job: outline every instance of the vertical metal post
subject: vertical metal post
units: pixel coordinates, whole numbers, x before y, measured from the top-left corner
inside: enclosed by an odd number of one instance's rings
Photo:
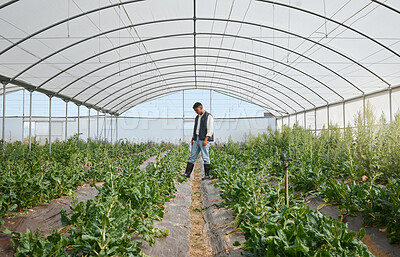
[[[296,111],[295,116],[295,124],[297,124],[298,120],[298,113]]]
[[[110,119],[110,142],[113,143],[113,130],[112,125],[113,121],[113,117],[111,114]]]
[[[288,126],[290,129],[290,123],[291,125],[290,118],[290,113],[288,116]]]
[[[3,102],[2,109],[3,107],[2,118],[2,155],[4,159],[5,157],[5,110],[6,102],[5,104],[6,98],[6,84],[7,83],[3,82]]]
[[[25,89],[23,89],[23,102],[22,100],[23,104],[22,102],[23,109],[22,122],[22,137],[21,142],[23,145],[24,141],[24,126],[25,110]]]
[[[119,130],[118,125],[118,120],[119,116],[117,114],[116,118],[115,123],[116,121],[116,125],[114,126],[116,126],[115,131],[116,129],[116,141],[118,142],[119,141],[119,137],[118,130]]]
[[[307,129],[307,125],[306,124],[307,120],[306,116],[307,112],[305,110],[304,112],[304,129],[306,130]]]
[[[91,118],[90,113],[91,109],[89,107],[88,110],[88,142],[90,138],[90,131],[91,127],[90,126]]]
[[[103,124],[104,130],[104,142],[106,139],[106,114],[104,111],[104,120]]]
[[[209,98],[210,96],[210,113],[212,113],[212,91],[211,88],[209,94],[210,94]]]
[[[30,91],[30,107],[29,114],[30,112],[29,117],[29,139],[28,137],[29,141],[29,151],[31,151],[31,145],[32,129],[32,95],[33,91]]]
[[[343,130],[345,133],[346,129],[346,120],[345,105],[345,101],[343,101]]]
[[[77,122],[77,126],[78,132],[77,130],[78,136],[78,140],[80,137],[79,133],[80,135],[80,105],[78,105],[78,113]]]
[[[330,117],[329,104],[328,103],[326,109],[327,107],[327,128],[329,131]]]
[[[97,140],[101,139],[99,137],[99,112],[97,109],[97,126],[96,124],[97,128]]]
[[[286,206],[288,209],[289,205],[289,195],[288,191],[289,186],[288,179],[288,168],[287,159],[285,154],[282,154],[280,157],[281,161],[282,159],[283,166],[283,170],[285,174],[285,200]]]
[[[281,131],[283,131],[284,122],[283,119],[285,117],[281,116]]]
[[[314,117],[315,119],[314,121],[315,125],[314,123],[315,127],[315,135],[317,132],[317,110],[315,107],[314,112]]]
[[[390,116],[389,121],[392,122],[393,120],[392,100],[392,89],[390,86],[389,91],[389,114]]]
[[[66,105],[65,116],[65,141],[67,141],[68,135],[68,101],[66,101]]]
[[[52,96],[49,96],[49,153],[51,153],[51,149],[52,139],[51,141],[52,133],[51,127],[52,117]]]
[[[185,120],[184,105],[184,94],[185,90],[183,90],[182,93],[182,140],[184,143],[185,137],[184,128]]]
[[[366,124],[366,114],[365,110],[366,108],[365,103],[366,97],[365,99],[365,94],[363,94],[363,124],[365,128]]]

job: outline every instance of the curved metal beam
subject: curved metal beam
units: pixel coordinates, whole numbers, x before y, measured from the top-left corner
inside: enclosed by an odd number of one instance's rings
[[[131,0],[129,1],[121,2],[114,4],[109,5],[98,8],[72,16],[52,24],[29,35],[25,37],[14,43],[10,46],[1,51],[0,54],[1,55],[20,44],[25,41],[35,36],[52,28],[57,26],[75,19],[96,12],[114,7],[122,5],[145,1],[143,0]]]
[[[288,111],[269,99],[257,94],[254,92],[244,88],[245,87],[236,86],[232,84],[228,84],[229,83],[236,83],[246,85],[250,87],[252,86],[246,83],[238,82],[238,81],[226,78],[218,78],[219,80],[226,81],[229,86],[230,87],[237,88],[244,91],[249,93],[248,97],[250,97],[250,95],[257,95],[263,99],[269,102],[283,110],[286,114]],[[151,83],[148,83],[144,85],[143,85],[139,88],[134,88],[123,95],[127,96],[131,94],[138,90],[139,90],[146,87],[154,85],[155,82]],[[167,82],[173,80],[191,78],[193,78],[193,76],[176,76],[178,77],[167,78],[163,80],[163,81]],[[110,109],[113,109],[122,104],[127,100],[123,100],[125,101],[120,101],[116,104],[110,107]],[[208,76],[199,76],[199,75],[196,77],[201,78],[207,79],[211,79],[214,77]],[[111,104],[116,101],[120,100],[119,98],[115,98],[106,104],[107,105]],[[291,106],[286,103],[282,101],[279,102],[281,102],[290,109],[295,112],[295,111]],[[160,89],[158,88],[152,88],[145,91],[146,92],[155,89]],[[183,73],[183,71],[179,71],[175,72],[172,73],[176,74],[179,73]],[[143,92],[136,94],[135,97],[141,94],[145,92]],[[191,73],[195,70],[190,70]],[[174,84],[167,84],[169,86]],[[264,93],[266,93],[261,90],[260,91]],[[212,84],[212,82],[209,83]],[[131,99],[126,99],[129,100]]]
[[[38,60],[14,76],[12,79],[16,79],[17,78],[32,68],[46,60],[68,49],[81,44],[92,39],[95,39],[101,36],[105,35],[122,30],[126,29],[130,29],[134,27],[138,27],[148,25],[166,22],[174,22],[191,21],[194,19],[190,18],[182,18],[178,19],[170,19],[154,21],[149,22],[145,22],[134,25],[129,25],[113,29],[93,35],[66,46]]]
[[[13,0],[9,1],[1,5],[0,4],[0,9],[2,9],[19,1],[20,0]]]
[[[248,37],[246,37],[235,35],[226,34],[206,33],[197,33],[204,35],[219,35],[230,36],[235,38],[239,38],[257,42],[273,46],[298,55],[326,69],[342,79],[357,89],[362,93],[364,92],[344,77],[325,65],[315,60],[300,53],[282,46]],[[132,42],[112,48],[106,50],[86,58],[76,63],[61,71],[54,75],[38,86],[38,88],[47,83],[51,80],[63,73],[91,59],[101,55],[108,52],[124,47],[138,43],[142,43],[146,41],[161,39],[170,38],[170,37],[189,36],[192,34],[190,33],[185,33],[183,34],[177,34],[167,35],[151,38],[145,39],[140,41]],[[333,88],[328,87],[329,90],[336,94],[340,97],[343,98],[342,96],[332,89]],[[61,92],[64,88],[63,89],[57,92]]]
[[[167,68],[183,66],[188,66],[188,64],[178,64],[171,66],[164,66],[160,68],[147,70],[131,75],[113,83],[104,88],[103,90],[107,90],[115,85],[124,81],[146,73],[154,71],[158,69],[159,70]],[[259,74],[249,71],[233,67],[229,67],[230,69],[234,69],[249,73],[263,78],[267,80],[275,83],[283,87],[304,99],[312,105],[315,106],[312,102],[297,92],[279,82]],[[159,59],[154,61],[159,61],[172,60],[182,58],[190,58],[194,55],[188,55],[186,56],[177,56]],[[239,61],[250,64],[252,63],[229,57],[219,58],[224,59]],[[123,70],[112,74],[106,77],[108,78],[113,76],[121,72],[123,72],[135,67],[130,67]],[[84,101],[87,102],[97,95],[101,93],[99,90]],[[291,98],[279,90],[263,84],[263,85],[268,87],[280,93],[286,97]],[[111,96],[121,91],[127,87],[123,87],[115,91],[107,97]],[[198,57],[202,57],[217,58],[217,56],[205,55],[198,55]],[[286,76],[290,79],[298,83],[303,86],[307,87],[307,86],[293,78]],[[217,67],[221,67],[228,68],[225,66],[217,65],[213,65],[209,64],[209,66]],[[315,92],[316,95],[320,97],[324,102],[329,103],[325,99]],[[84,89],[72,98],[75,98],[87,89]],[[92,84],[91,86],[97,85],[100,81],[99,81]],[[264,69],[265,67],[258,65],[254,65]],[[135,66],[145,65],[146,63],[140,64]],[[200,66],[205,66],[205,64],[197,64]],[[258,80],[256,83],[261,84]],[[190,64],[192,67],[193,65],[191,62]],[[314,92],[311,88],[310,91]],[[296,101],[292,100],[299,105]],[[105,81],[102,78],[101,81]]]
[[[183,58],[180,56],[175,57],[169,57],[155,60],[138,64],[124,69],[106,76],[99,80],[93,83],[76,94],[71,98],[76,98],[76,97],[92,87],[105,80],[113,76],[122,72],[142,66],[154,62],[179,58]],[[320,98],[327,103],[328,101],[319,94],[305,84],[300,82],[285,74],[275,70],[255,63],[249,62],[239,59],[228,57],[218,57],[224,59],[233,60],[249,64],[270,71],[275,72],[294,81],[309,90]],[[93,70],[79,77],[65,86],[63,89],[68,87],[80,80],[91,74],[96,72],[102,69],[126,60],[132,58],[138,57],[144,55],[144,53],[141,54],[127,57],[107,64]],[[236,50],[232,49],[219,48],[197,47],[197,49],[203,49],[207,50],[211,49],[216,50],[223,50],[251,55],[269,60],[272,59],[257,54],[253,54],[245,51]],[[277,62],[279,63],[293,69],[310,78],[318,82],[324,86],[329,89],[327,85],[317,79],[306,73],[296,68],[282,62]],[[173,48],[158,50],[151,52],[147,52],[150,54],[169,51],[178,50],[185,50],[192,49],[192,47],[183,47],[181,48]],[[278,84],[298,95],[312,105],[313,103],[303,96],[295,91],[270,78],[266,78]],[[342,100],[344,99],[341,95],[337,93],[337,94]],[[208,55],[206,57],[212,57],[214,56]],[[204,55],[197,57],[205,57]],[[106,88],[107,90],[111,85]],[[90,96],[92,97],[96,95]]]
[[[297,37],[310,42],[319,46],[327,49],[339,55],[362,68],[370,73],[376,77],[389,86],[390,86],[390,84],[378,75],[365,66],[358,62],[352,58],[332,48],[311,39],[292,32],[277,28],[264,25],[258,24],[255,23],[242,21],[242,22],[234,20],[224,19],[218,19],[214,18],[213,21],[220,21],[225,22],[238,23],[248,25],[261,27],[267,29],[275,30],[279,32],[289,34],[289,35]],[[208,19],[198,18],[198,20],[206,20]],[[201,32],[197,34],[201,35]]]
[[[133,3],[145,1],[143,0],[131,0],[129,1],[121,2],[101,7],[85,12],[79,14],[60,21],[55,23],[35,32],[16,42],[10,46],[1,51],[0,54],[1,55],[6,52],[25,41],[39,34],[52,28],[67,22],[92,13],[111,8],[122,5],[125,5]],[[372,41],[377,44],[396,55],[400,57],[400,54],[376,40],[361,32],[349,26],[330,18],[308,10],[302,9],[301,8],[285,4],[274,1],[264,0],[256,0],[261,2],[266,3],[282,6],[290,9],[294,9],[305,13],[310,15],[319,17],[320,18],[344,27]]]
[[[379,45],[393,54],[399,57],[400,57],[400,53],[397,52],[393,50],[389,47],[360,31],[353,28],[343,23],[330,18],[311,11],[307,10],[294,6],[274,1],[268,0],[257,0],[257,1],[285,7],[290,9],[294,9],[320,18],[336,24],[354,32],[370,40]]]
[[[277,100],[283,104],[287,106],[294,111],[296,111],[281,99],[261,89],[254,87],[250,84],[237,81],[225,78],[217,78],[222,80],[226,80],[230,82],[235,82],[246,85],[250,88],[254,88],[268,95]],[[254,80],[234,73],[218,71],[200,70],[196,71],[203,72],[209,72],[228,75],[231,76],[235,76],[240,78],[249,80],[256,83],[263,84]],[[158,76],[151,76],[153,77],[148,77],[130,84],[117,91],[121,91],[127,88],[131,88],[132,86],[151,79],[158,78]],[[131,92],[130,90],[129,93],[132,93],[133,91],[142,89],[146,87],[162,81],[164,82],[167,80],[165,79],[162,80],[154,81],[134,88]],[[184,73],[187,72],[194,72],[194,70],[179,70],[174,72],[164,73],[164,76]],[[94,105],[98,105],[110,96],[115,94],[109,94],[104,98],[94,104]],[[297,104],[303,109],[306,109],[296,101],[290,97],[282,93],[282,95],[286,96]],[[105,104],[101,104],[104,108],[116,100],[118,97],[110,101]],[[187,65],[176,65],[175,67],[183,66],[187,67],[189,66],[193,66],[193,64]],[[212,65],[203,65],[206,66],[214,66]],[[169,68],[175,66],[170,66]],[[123,94],[126,95],[127,93]],[[200,77],[202,76],[197,76]]]
[[[218,85],[222,85],[220,86],[213,87],[209,86],[204,86],[198,85],[198,87],[196,88],[194,84],[194,80],[190,80],[186,81],[183,81],[171,83],[174,87],[172,89],[166,88],[155,90],[153,90],[161,93],[153,97],[153,98],[161,96],[166,94],[184,90],[178,86],[176,85],[188,84],[190,84],[183,89],[210,89],[213,90],[216,88],[222,92],[226,92],[239,97],[243,97],[243,92],[238,91],[229,89],[226,89],[227,86],[231,86],[231,85],[221,82],[217,82],[212,84]],[[272,110],[282,115],[282,113],[286,115],[288,113],[273,108],[264,102],[256,98],[252,100],[249,100],[253,102],[253,103],[265,109]],[[149,95],[149,93],[147,94],[142,96],[132,101],[127,103],[122,107],[118,110],[121,110],[127,106],[128,106],[134,102],[148,95]],[[211,85],[211,80],[209,81],[197,81],[200,83],[210,83]],[[134,105],[136,105],[147,101],[150,99],[144,99],[146,100],[140,102]],[[260,103],[256,103],[255,101],[256,100]],[[189,77],[193,79],[195,78],[191,77]],[[169,90],[171,91],[166,91]]]
[[[256,80],[252,79],[233,73],[217,71],[214,71],[215,73],[224,74],[250,80],[255,83],[260,84],[269,88],[277,91],[285,97],[289,98],[291,100],[303,109],[306,108],[288,95],[272,87],[262,83]],[[135,82],[124,87],[119,89],[111,94],[109,94],[103,98],[94,105],[96,105],[102,102],[111,96],[115,95],[116,93],[124,90],[124,89],[132,87],[132,86],[151,79],[157,78],[160,76],[151,76]],[[273,82],[274,81],[259,74],[251,72],[241,69],[230,67],[226,67],[221,65],[203,64],[197,64],[197,66],[216,67],[234,69],[232,70],[246,72],[251,74],[257,76],[264,78]],[[181,64],[165,66],[158,69],[164,69],[182,67],[187,67],[194,66],[193,63],[189,63],[185,64]],[[259,88],[249,84],[245,84],[250,87],[261,91],[271,96],[279,101],[284,101],[279,98],[270,94]],[[123,79],[124,80],[128,79],[134,76],[143,74],[149,72],[157,70],[152,68],[152,70],[148,70]],[[185,71],[181,71],[168,73],[164,73],[163,76],[174,74],[178,74],[183,72],[187,72],[186,69]],[[196,70],[202,72],[214,72],[207,70]],[[307,101],[314,107],[316,106],[314,104],[305,99]],[[274,82],[283,86],[284,85],[278,82]],[[152,83],[160,82],[161,81],[156,81]],[[298,94],[301,98],[301,94]],[[117,82],[118,84],[121,80]],[[104,89],[105,91],[108,87]],[[108,105],[106,104],[104,107]],[[192,57],[193,55],[189,56]],[[88,100],[84,101],[87,102]],[[292,109],[294,108],[289,107]],[[115,84],[117,83],[112,83]]]
[[[248,22],[232,20],[225,19],[197,18],[198,20],[209,21],[216,21],[229,22],[243,24],[260,27],[273,30],[291,35],[313,43],[329,50],[343,57],[356,64],[387,84],[389,86],[391,85],[382,78],[366,67],[360,63],[334,49],[324,45],[318,42],[302,36],[301,35],[284,30],[269,26]],[[61,49],[45,57],[33,64],[28,67],[13,77],[15,79],[27,71],[41,62],[60,52],[73,46],[98,36],[128,28],[161,23],[167,22],[184,21],[188,21],[191,19],[185,18],[180,19],[174,19],[155,21],[147,22],[134,25],[131,25],[115,29],[95,35],[77,42]],[[59,73],[37,86],[40,87],[47,83],[55,77],[61,73]],[[355,84],[349,83],[354,87],[362,93],[364,93],[361,89],[354,85]],[[266,41],[258,40],[254,40],[259,42],[268,43]],[[133,43],[141,43],[141,41],[137,41]],[[276,46],[275,44],[271,44],[272,46]],[[197,33],[198,35],[203,34],[201,33]],[[224,34],[216,34],[219,35],[226,35]]]
[[[384,7],[397,13],[400,14],[400,11],[391,6],[388,5],[379,1],[375,0],[371,0],[371,1],[376,3]]]

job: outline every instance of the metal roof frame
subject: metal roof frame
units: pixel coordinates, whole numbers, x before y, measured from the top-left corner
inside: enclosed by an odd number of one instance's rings
[[[156,63],[162,60],[193,57],[193,63],[182,65],[182,67],[194,66],[194,78],[195,88],[197,88],[197,78],[198,66],[205,66],[196,62],[199,57],[228,59],[246,63],[275,72],[283,76],[286,74],[273,69],[249,62],[244,59],[220,56],[198,55],[197,50],[202,49],[209,49],[236,52],[264,58],[280,64],[302,73],[327,88],[345,101],[343,96],[325,83],[313,76],[301,70],[269,57],[263,57],[254,53],[236,49],[201,47],[197,46],[196,37],[204,35],[210,37],[214,36],[229,37],[265,44],[290,52],[306,59],[332,73],[356,89],[364,96],[365,92],[343,75],[326,65],[289,48],[266,41],[245,36],[223,33],[198,33],[196,29],[196,21],[203,21],[222,22],[253,26],[280,32],[302,39],[327,50],[357,65],[387,85],[387,88],[392,88],[391,84],[363,64],[341,52],[311,39],[287,30],[250,22],[227,19],[196,17],[196,0],[193,0],[193,17],[150,21],[113,29],[90,36],[55,51],[30,65],[11,78],[7,76],[0,76],[0,81],[4,84],[10,83],[25,88],[30,91],[38,91],[51,97],[55,96],[64,100],[115,115],[119,114],[120,108],[117,112],[104,108],[111,103],[104,106],[97,105],[108,98],[124,89],[119,89],[93,105],[87,102],[93,97],[119,83],[114,83],[102,89],[83,102],[75,99],[89,88],[116,74],[108,75],[71,97],[61,93],[65,89],[87,76],[100,70],[127,59],[159,52],[169,52],[179,48],[162,49],[120,59],[90,71],[69,83],[56,92],[41,87],[61,74],[91,59],[106,53],[134,44],[138,44],[150,41],[183,36],[193,36],[193,47],[183,47],[188,50],[193,49],[193,55],[181,55],[163,58],[156,61],[153,60],[145,63]],[[92,39],[124,29],[148,25],[172,22],[184,22],[182,21],[193,22],[193,33],[180,33],[156,36],[110,48],[89,57],[85,58],[50,77],[38,86],[19,80],[18,77],[37,65],[65,50]],[[396,56],[400,58],[400,53],[357,29],[324,15],[291,5],[268,0],[257,0],[258,2],[283,7],[320,18],[326,21],[340,26],[365,38]],[[145,0],[134,0],[122,1],[118,3],[107,5],[78,14],[45,27],[21,39],[0,51],[0,55],[43,32],[70,21],[111,8],[142,2]],[[246,70],[218,65],[213,67],[233,69],[257,76],[284,87],[308,102],[315,108],[317,107],[310,100],[276,80]],[[279,93],[290,99],[304,110],[303,106],[288,95],[259,81],[252,80],[254,83],[269,87]],[[292,79],[298,84],[312,92],[324,101],[327,105],[331,104],[321,95],[300,81]],[[376,0],[370,0],[389,10],[400,14],[400,11],[386,4]],[[250,79],[230,72],[212,71],[206,71],[216,74],[223,74]],[[4,8],[19,1],[13,0],[1,5],[0,9]],[[181,65],[174,65],[145,71],[147,72],[174,67],[180,67]],[[206,78],[221,79],[214,76],[202,76]],[[155,81],[155,83],[165,83],[166,79]],[[272,97],[283,102],[277,96],[267,93]],[[145,65],[141,64],[137,66],[130,67],[126,70]],[[247,84],[250,89],[258,87]],[[288,107],[296,112],[294,108],[285,103]],[[159,77],[154,75],[151,79]],[[164,87],[170,87],[167,83]],[[119,99],[115,98],[112,102]]]
[[[247,86],[252,89],[253,88],[258,90],[272,97],[283,104],[287,106],[294,111],[296,110],[286,103],[281,99],[263,90],[253,86],[250,84],[229,79],[225,78],[214,78],[215,79],[219,79],[228,81],[233,83],[236,82]],[[216,71],[203,70],[197,69],[197,71],[202,72],[209,72],[228,75],[238,77],[240,78],[249,80],[257,83],[255,80],[233,73],[228,72]],[[124,93],[124,95],[130,94],[132,92],[136,90],[143,89],[143,88],[159,82],[167,80],[168,79],[164,79],[164,80],[155,81],[144,85],[141,85],[132,89],[132,90],[127,93]],[[168,75],[177,74],[188,72],[193,72],[196,70],[180,70],[172,72],[162,74],[164,75]],[[134,84],[135,84],[148,80],[153,79],[159,77],[157,76],[153,76],[141,80],[141,81],[136,82],[128,85],[129,86],[124,87],[124,89],[129,88]],[[115,98],[111,101],[110,101],[103,105],[104,107],[117,100],[119,98]],[[104,97],[106,98],[103,98],[99,101],[96,103],[98,104],[108,98],[109,97]],[[184,65],[185,67],[189,67],[194,65],[192,64],[188,65]],[[208,67],[209,66],[213,67],[213,65],[203,65]],[[297,103],[297,102],[289,97],[288,98]],[[303,109],[305,108],[299,104],[299,106]],[[212,78],[214,77],[211,76],[206,76]],[[257,82],[261,84],[263,83]],[[168,84],[165,86],[169,86]],[[175,77],[178,78],[180,77]]]
[[[172,90],[159,95],[154,96],[154,97],[158,97],[165,94],[170,93],[178,92],[184,90],[195,89],[204,89],[218,91],[214,89],[218,87],[221,92],[229,93],[238,96],[236,97],[240,97],[240,92],[235,90],[225,88],[227,87],[225,86],[232,86],[230,85],[225,83],[217,82],[215,83],[216,87],[214,87],[214,83],[213,81],[213,86],[202,86],[198,84],[197,88],[194,85],[194,78],[192,75],[192,80],[176,82],[171,83],[173,86]],[[267,105],[266,104],[265,102],[255,98],[253,103],[269,111],[274,111],[278,113],[282,116],[287,113],[277,110]],[[134,106],[147,101],[151,99],[146,99],[138,103],[134,104],[131,103],[135,101],[138,99],[134,99],[134,100],[125,104],[126,106],[130,106],[128,109],[132,106]],[[184,83],[188,83],[188,85],[183,88],[176,86]],[[211,85],[211,81],[207,81],[197,80],[198,83],[210,83]],[[145,95],[140,97],[139,99],[151,94],[151,93],[147,92]],[[162,92],[168,90],[168,88],[163,88],[165,89],[158,89]],[[153,87],[154,91],[157,91],[157,89]],[[123,110],[124,106],[119,109]],[[224,87],[219,87],[219,85],[221,85]],[[123,112],[126,111],[125,109]]]
[[[312,105],[316,106],[310,101],[299,93],[279,82],[259,74],[256,74],[252,72],[237,68],[229,67],[231,69],[241,70],[241,71],[256,75],[263,78],[267,80],[275,83],[287,89],[300,97],[304,99]],[[131,78],[144,74],[148,72],[154,71],[158,70],[156,69],[151,69],[140,72],[123,78],[118,81],[112,83],[102,90],[106,90],[119,83]],[[117,73],[123,72],[140,66],[148,64],[150,62],[145,62],[125,69],[107,76],[104,78],[108,78],[113,76]],[[189,58],[193,55],[186,55],[184,56],[176,56],[158,59],[157,61],[164,60],[172,60],[182,58]],[[240,59],[233,58],[229,57],[220,57],[218,58],[231,60],[240,61]],[[269,87],[274,90],[282,94],[286,97],[289,95],[283,93],[277,89],[263,84],[265,86]],[[169,68],[182,66],[181,64],[177,65],[169,66],[164,66],[158,69]],[[217,56],[209,55],[197,55],[200,57],[217,58]],[[99,91],[95,94],[94,94],[85,100],[85,102],[90,100],[102,91]],[[117,93],[127,87],[124,87],[113,92],[110,96]],[[294,81],[299,83],[300,86],[306,86],[300,82],[293,78],[288,78]],[[95,85],[104,80],[102,79],[92,84],[93,87]],[[216,67],[223,67],[220,65],[209,65]],[[85,91],[83,90],[73,97],[75,97]],[[193,64],[186,64],[184,66],[189,66],[187,65],[193,66]],[[243,61],[241,62],[252,64],[252,63]],[[323,97],[320,98],[327,102]],[[206,64],[197,64],[204,66]],[[319,95],[318,92],[314,94]],[[260,83],[258,80],[256,83]],[[264,66],[260,68],[265,68]],[[302,104],[297,104],[300,106]],[[311,89],[309,90],[314,92]]]
[[[216,21],[237,23],[260,27],[273,30],[303,39],[335,53],[359,66],[379,79],[389,86],[391,85],[382,78],[366,67],[352,58],[332,48],[300,35],[289,31],[251,22],[239,21],[226,19],[206,18],[196,18],[196,20],[203,21]],[[42,58],[14,76],[12,79],[16,79],[21,75],[45,60],[65,50],[82,43],[88,40],[97,38],[99,36],[129,28],[161,23],[168,22],[174,22],[191,21],[193,18],[182,18],[178,19],[173,19],[161,20],[146,22],[114,29],[91,36],[62,48]],[[108,49],[89,58],[86,58],[70,67],[58,73],[39,85],[38,87],[41,87],[59,75],[68,70],[90,59],[105,53],[133,44],[138,44],[153,40],[168,37],[166,36],[159,36],[157,37],[149,38],[122,45],[115,48]],[[196,33],[196,35],[207,35],[211,36],[214,35],[235,37],[243,39],[248,39],[260,43],[265,43],[269,45],[283,49],[286,51],[290,51],[291,49],[279,47],[278,45],[264,41],[242,36],[217,33]],[[354,87],[358,89],[361,93],[365,93],[363,91],[351,82],[347,81]],[[193,35],[193,33],[189,33],[185,34],[176,34],[176,36],[182,36]],[[299,53],[294,51],[293,53],[300,55]],[[196,49],[196,45],[192,46]],[[301,54],[300,56],[304,58]]]

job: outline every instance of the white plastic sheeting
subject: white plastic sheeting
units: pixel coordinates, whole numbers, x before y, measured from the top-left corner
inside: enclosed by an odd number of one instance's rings
[[[90,137],[93,139],[104,139],[114,142],[118,139],[126,139],[132,142],[139,143],[148,141],[178,143],[181,141],[189,142],[192,135],[194,119],[184,119],[155,118],[118,117],[118,128],[116,125],[116,118],[113,118],[112,125],[110,115],[106,119],[106,134],[104,137],[104,116],[99,117],[99,127],[97,127],[97,116],[91,116],[90,123]],[[238,141],[242,141],[251,134],[255,135],[268,132],[268,127],[275,131],[275,118],[247,118],[215,119],[215,141],[222,143],[229,140]],[[23,141],[23,132],[25,140],[28,138],[29,119],[25,117],[25,132],[22,128],[22,118],[16,117],[6,117],[5,140],[8,142]],[[49,123],[48,118],[42,117],[33,117],[32,122],[32,135],[40,144],[44,144],[49,138]],[[58,117],[52,119],[52,142],[59,140],[65,140],[65,119]],[[68,118],[67,138],[68,138],[78,133],[78,120],[76,116]],[[80,117],[80,138],[87,140],[89,136],[88,116]]]
[[[114,114],[120,114],[134,106],[164,94],[186,89],[199,88],[212,89],[237,95],[263,107],[278,116],[310,110],[306,115],[307,126],[315,126],[311,112],[315,107],[321,107],[382,89],[398,86],[400,82],[400,29],[400,2],[396,0],[378,1],[352,0],[323,1],[319,0],[299,1],[283,0],[279,1],[231,0],[143,0],[102,0],[96,1],[74,0],[48,0],[36,1],[22,0],[17,1],[5,1],[0,10],[0,79],[7,84],[7,91],[15,90],[15,84]],[[317,112],[317,128],[322,127],[328,111],[319,108]],[[351,117],[353,109],[349,101],[346,111],[346,117]],[[289,125],[295,122],[292,116],[286,120]],[[378,109],[387,109],[386,104]]]
[[[388,122],[393,120],[395,115],[400,115],[400,88],[399,87],[389,90],[372,94],[367,96],[350,99],[341,103],[337,103],[323,107],[318,108],[315,110],[306,111],[306,124],[304,124],[304,113],[297,114],[297,120],[295,114],[293,115],[286,116],[277,120],[277,129],[281,129],[283,125],[293,126],[296,123],[301,126],[311,130],[319,130],[323,128],[327,128],[329,122],[330,125],[334,125],[340,128],[355,126],[356,119],[358,114],[364,115],[365,108],[369,105],[370,106],[377,122],[382,117]],[[329,111],[329,120],[328,117],[328,109]]]

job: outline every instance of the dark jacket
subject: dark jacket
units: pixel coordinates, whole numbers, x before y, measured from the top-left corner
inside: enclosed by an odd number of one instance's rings
[[[207,120],[209,115],[212,115],[206,111],[205,112],[201,118],[200,122],[199,137],[198,139],[200,140],[204,140],[206,138],[207,130]],[[193,133],[193,138],[196,139],[196,129],[198,125],[198,122],[200,115],[197,115],[195,119],[195,123]],[[210,137],[209,137],[208,141],[214,141],[214,134]]]

